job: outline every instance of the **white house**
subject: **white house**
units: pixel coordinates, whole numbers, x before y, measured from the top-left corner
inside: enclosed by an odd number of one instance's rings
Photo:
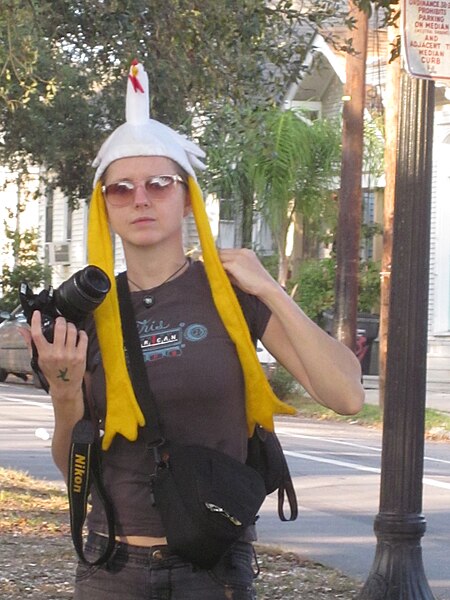
[[[6,235],[5,223],[11,230],[23,232],[31,228],[38,228],[39,201],[35,196],[39,186],[39,172],[37,168],[31,169],[27,179],[23,178],[19,181],[16,173],[13,173],[4,167],[0,167],[0,277],[4,266],[12,267],[14,263],[14,257]],[[0,298],[2,294],[1,280],[0,282]]]
[[[450,236],[447,231],[450,220],[450,169],[450,89],[437,83],[436,88],[436,104],[434,128],[432,203],[431,230],[428,341],[428,384],[450,388]],[[286,98],[286,107],[297,107],[310,112],[312,116],[331,117],[339,115],[342,109],[345,78],[345,57],[330,47],[321,36],[317,35],[307,59],[309,69],[303,79],[289,89]],[[366,80],[366,117],[370,118],[371,108],[380,109],[383,104],[384,87],[387,57],[379,51],[386,48],[386,32],[382,30],[370,30],[369,35]],[[373,188],[367,188],[367,180],[363,178],[363,200],[366,219],[382,222],[382,190],[374,190],[384,184],[378,180]],[[375,260],[381,258],[381,245],[378,240],[373,250]]]

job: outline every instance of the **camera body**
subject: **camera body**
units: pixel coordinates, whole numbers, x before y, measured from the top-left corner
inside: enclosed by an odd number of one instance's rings
[[[30,325],[33,311],[40,310],[42,318],[42,330],[45,337],[49,342],[53,343],[54,324],[57,317],[61,316],[79,328],[87,316],[101,304],[111,287],[111,283],[105,272],[98,267],[89,265],[74,274],[56,289],[50,287],[35,294],[27,283],[21,283],[19,291],[20,301],[27,321]],[[38,377],[44,389],[48,392],[48,385],[38,365],[38,359],[36,347],[32,344],[33,353],[31,362],[31,366]]]

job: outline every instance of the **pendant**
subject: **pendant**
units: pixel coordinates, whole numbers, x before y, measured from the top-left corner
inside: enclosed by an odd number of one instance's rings
[[[144,306],[148,308],[154,305],[154,300],[153,296],[148,295],[143,298],[143,302]]]

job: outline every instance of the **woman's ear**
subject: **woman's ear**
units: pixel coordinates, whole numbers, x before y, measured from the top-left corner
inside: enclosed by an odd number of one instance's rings
[[[184,217],[188,216],[191,212],[192,208],[191,207],[191,200],[190,195],[188,192],[185,196],[185,200],[184,207],[183,215]]]

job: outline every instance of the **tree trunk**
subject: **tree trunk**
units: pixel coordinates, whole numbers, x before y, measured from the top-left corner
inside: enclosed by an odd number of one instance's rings
[[[252,248],[253,220],[253,212],[254,194],[253,187],[249,185],[249,182],[241,179],[242,217],[242,247],[247,248]]]
[[[386,84],[385,135],[385,170],[386,182],[384,196],[383,241],[383,250],[381,270],[380,332],[379,330],[379,405],[384,406],[387,346],[388,337],[390,284],[392,253],[395,192],[398,118],[400,75],[400,59],[396,57],[394,61],[388,63]],[[388,61],[392,50],[392,46],[398,33],[398,27],[388,27]]]
[[[365,99],[365,77],[367,46],[368,17],[349,0],[350,13],[355,19],[355,29],[351,32],[355,54],[348,54],[346,60],[346,83],[344,91],[345,98],[343,112],[341,182],[340,192],[337,243],[336,303],[335,307],[334,336],[353,350],[356,345],[359,257],[360,251],[360,235],[362,208],[362,193],[361,184],[363,149],[363,130]]]
[[[286,254],[286,241],[287,233],[282,233],[276,236],[276,241],[278,253],[278,283],[284,288],[286,288],[288,278],[289,270],[289,258]]]

